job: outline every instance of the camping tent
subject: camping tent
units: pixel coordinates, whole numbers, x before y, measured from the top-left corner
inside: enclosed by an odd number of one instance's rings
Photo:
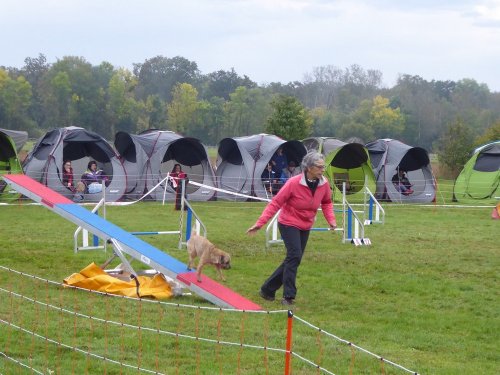
[[[187,184],[187,199],[194,201],[205,201],[214,197],[215,191],[209,187],[215,187],[215,176],[205,146],[198,140],[194,138],[184,137],[172,131],[163,131],[151,129],[137,135],[133,135],[125,132],[118,132],[115,137],[115,147],[121,158],[127,174],[127,198],[136,199],[153,188],[164,179],[176,163],[181,164],[182,170],[187,173],[189,180],[206,186],[202,187]],[[150,198],[157,200],[162,200],[165,192],[165,199],[170,200],[175,199],[175,191],[165,183],[150,193]]]
[[[284,153],[289,161],[293,160],[298,166],[307,152],[301,141],[286,141],[274,135],[262,134],[255,135],[232,138],[224,138],[219,143],[218,150],[216,175],[219,188],[226,191],[233,192],[249,196],[254,196],[262,198],[269,198],[261,178],[262,173],[278,148],[282,147]],[[230,193],[218,192],[217,195],[218,199],[224,199],[241,201],[249,198],[236,196]]]
[[[314,149],[325,155],[325,162],[327,166],[325,173],[329,180],[334,192],[334,197],[341,197],[342,186],[345,181],[346,187],[346,195],[349,195],[349,201],[364,200],[364,187],[368,187],[374,194],[375,190],[375,180],[371,165],[368,151],[363,144],[355,143],[347,143],[334,138],[324,137],[312,137],[302,141],[305,146],[308,150]]]
[[[418,147],[413,147],[396,140],[390,139],[380,139],[366,144],[370,157],[377,185],[376,190],[376,194],[377,199],[411,203],[426,203],[434,201],[436,194],[436,182],[431,168],[429,156],[425,149]],[[392,182],[392,178],[399,170],[406,171],[409,179],[412,184],[413,194],[405,195],[398,191]]]
[[[108,178],[106,185],[106,201],[118,201],[125,193],[126,179],[125,170],[116,153],[106,140],[99,135],[79,127],[73,127],[58,128],[50,131],[39,139],[23,164],[25,174],[66,196],[72,196],[71,191],[62,184],[62,176],[63,160],[71,160],[75,181],[79,181],[80,177],[86,169],[89,160],[95,160]],[[84,200],[94,202],[101,200],[101,194],[85,194]]]
[[[15,131],[4,129],[0,129],[0,175],[7,174],[22,173],[22,169],[18,155],[19,150],[20,151],[27,140],[28,136],[27,132],[21,131]],[[7,184],[0,178],[0,200],[4,201],[18,198],[20,194],[8,194],[4,191]]]
[[[5,134],[9,137],[11,138],[14,143],[16,151],[20,152],[25,143],[27,142],[28,138],[28,133],[25,131],[19,131],[7,129],[4,129],[0,128],[0,132]]]
[[[454,199],[463,202],[471,202],[480,200],[484,202],[493,203],[500,199],[500,140],[482,146],[474,150],[473,155],[465,165],[455,182],[454,191]]]

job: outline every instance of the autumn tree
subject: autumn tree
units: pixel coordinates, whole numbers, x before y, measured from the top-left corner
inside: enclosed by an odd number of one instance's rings
[[[399,108],[392,109],[389,105],[389,99],[377,95],[373,100],[370,112],[369,124],[376,138],[384,138],[388,137],[397,138],[401,135],[405,127],[405,120]]]
[[[305,138],[311,134],[312,118],[309,112],[296,98],[291,96],[280,95],[272,101],[271,104],[273,111],[270,117],[268,118],[265,130],[268,133],[276,135],[284,139],[291,140],[299,140]]]

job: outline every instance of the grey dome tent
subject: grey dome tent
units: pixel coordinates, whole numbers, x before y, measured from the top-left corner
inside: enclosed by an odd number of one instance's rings
[[[28,133],[23,131],[16,131],[5,129],[0,129],[0,176],[4,174],[15,174],[22,173],[22,169],[18,154],[18,153],[26,142],[28,138]],[[17,199],[21,196],[18,194],[8,194],[4,191],[7,184],[0,177],[0,198],[1,201]]]
[[[63,160],[70,160],[72,164],[75,183],[79,181],[81,176],[85,171],[90,160],[95,160],[108,178],[106,185],[106,201],[119,201],[125,192],[126,180],[125,170],[115,151],[107,141],[99,135],[82,128],[71,126],[72,127],[59,128],[49,131],[39,139],[23,164],[24,173],[52,189],[66,196],[71,197],[73,193],[62,184]],[[97,202],[102,198],[102,194],[85,194],[84,201]]]
[[[428,154],[426,150],[420,147],[413,147],[396,140],[390,139],[380,139],[366,144],[366,148],[368,149],[376,181],[376,198],[382,200],[411,203],[428,203],[434,201],[436,196],[436,181],[433,174]],[[392,178],[399,170],[406,171],[409,179],[412,184],[413,194],[405,195],[398,191],[392,182]]]
[[[182,136],[174,132],[151,129],[136,135],[123,132],[118,132],[115,137],[115,147],[121,158],[127,174],[127,198],[137,199],[153,188],[166,177],[176,163],[180,164],[184,172],[186,172],[189,180],[207,186],[203,187],[187,184],[187,199],[194,201],[204,201],[212,199],[216,192],[209,187],[215,187],[215,176],[205,146],[197,139]],[[151,192],[150,197],[155,200],[162,200],[165,191],[165,200],[175,200],[175,191],[167,184],[162,184],[160,187]]]
[[[500,197],[500,140],[475,148],[472,156],[465,165],[455,182],[454,189],[454,200],[461,202],[474,202],[481,201],[487,203],[496,203]]]
[[[304,146],[300,141],[293,140],[286,141],[274,135],[262,134],[255,135],[222,139],[219,143],[218,150],[216,176],[219,189],[231,192],[262,198],[268,198],[261,176],[261,175],[277,149],[281,147],[289,162],[293,160],[298,166],[307,152]],[[230,193],[221,192],[217,192],[217,199],[223,199],[241,201],[247,200],[249,198],[236,196]]]
[[[325,137],[313,137],[302,140],[302,142],[308,150],[314,149],[322,153],[325,157],[325,162],[327,166],[325,174],[330,181],[334,195],[341,198],[342,185],[345,181],[346,187],[346,193],[350,201],[360,201],[364,200],[364,187],[368,187],[374,194],[375,190],[375,179],[371,164],[368,150],[362,144],[354,142],[348,143],[342,141],[335,138]]]

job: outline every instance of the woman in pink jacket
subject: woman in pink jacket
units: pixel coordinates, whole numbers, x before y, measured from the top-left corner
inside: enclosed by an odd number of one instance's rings
[[[283,285],[283,298],[281,302],[284,305],[293,305],[297,290],[295,283],[297,273],[308,239],[310,230],[314,223],[318,208],[321,206],[323,214],[331,229],[336,229],[336,223],[331,196],[331,189],[327,179],[323,175],[325,168],[324,158],[319,152],[311,151],[302,160],[302,173],[289,179],[278,193],[266,207],[261,215],[254,225],[247,230],[247,234],[253,235],[264,225],[281,209],[278,220],[278,226],[287,251],[284,261],[264,283],[260,291],[260,297],[273,302],[277,290]]]

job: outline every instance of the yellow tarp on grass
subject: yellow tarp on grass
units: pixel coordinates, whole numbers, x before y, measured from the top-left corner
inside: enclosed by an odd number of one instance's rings
[[[111,294],[121,295],[131,297],[138,297],[136,283],[134,280],[124,281],[109,275],[93,262],[78,273],[75,273],[64,279],[66,285],[104,292]],[[140,297],[144,297],[156,299],[167,299],[172,297],[173,293],[170,285],[159,273],[152,277],[142,276],[138,276],[139,288]]]

